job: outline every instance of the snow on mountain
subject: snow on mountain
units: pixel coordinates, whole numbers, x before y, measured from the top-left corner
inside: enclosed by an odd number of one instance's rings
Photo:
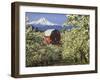
[[[37,20],[35,20],[31,22],[27,23],[28,25],[35,24],[48,25],[58,25],[56,24],[51,22],[46,19],[46,18],[43,17]]]

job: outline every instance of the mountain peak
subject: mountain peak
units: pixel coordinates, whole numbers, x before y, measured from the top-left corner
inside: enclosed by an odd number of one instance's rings
[[[44,21],[47,21],[47,19],[43,17],[38,20]]]
[[[56,24],[51,22],[46,19],[46,18],[43,17],[37,20],[34,20],[34,21],[27,23],[30,24],[35,24],[48,25],[58,25]]]

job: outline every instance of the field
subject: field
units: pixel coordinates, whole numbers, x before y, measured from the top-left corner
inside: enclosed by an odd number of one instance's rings
[[[81,26],[77,28],[78,27],[71,29],[73,30],[68,31],[63,28],[60,32],[61,34],[61,45],[54,45],[50,44],[48,45],[43,43],[44,37],[44,32],[36,31],[33,29],[32,30],[32,26],[26,26],[26,67],[43,66],[53,66],[58,65],[56,66],[64,65],[68,65],[89,64],[89,16],[83,15],[69,15],[68,18],[68,20],[63,24],[66,25]]]

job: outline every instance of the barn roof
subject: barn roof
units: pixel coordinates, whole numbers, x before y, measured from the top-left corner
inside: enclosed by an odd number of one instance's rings
[[[50,36],[53,30],[54,31],[56,29],[49,29],[44,32],[45,34],[45,36]]]

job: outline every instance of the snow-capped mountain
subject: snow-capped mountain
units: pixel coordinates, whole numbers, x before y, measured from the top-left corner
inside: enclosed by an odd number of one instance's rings
[[[46,19],[46,18],[43,17],[37,20],[35,20],[31,22],[27,23],[28,25],[35,24],[48,25],[58,25],[56,24],[51,22]]]
[[[43,32],[49,29],[54,29],[59,30],[59,31],[63,29],[68,30],[70,30],[74,27],[69,26],[65,26],[65,28],[63,28],[64,26],[56,24],[52,22],[51,22],[45,18],[43,17],[37,20],[33,20],[32,22],[26,22],[26,25],[29,25],[33,27],[31,28],[37,31],[42,31]]]

